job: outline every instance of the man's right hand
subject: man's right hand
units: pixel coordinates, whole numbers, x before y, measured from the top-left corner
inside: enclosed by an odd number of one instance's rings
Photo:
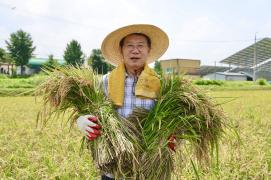
[[[101,134],[99,130],[101,127],[97,122],[98,118],[94,116],[90,115],[83,115],[85,116],[80,116],[77,120],[77,125],[80,131],[86,135],[87,139],[91,141],[95,139]]]

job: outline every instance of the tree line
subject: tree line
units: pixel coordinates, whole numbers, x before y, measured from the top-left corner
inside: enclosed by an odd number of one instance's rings
[[[23,75],[23,66],[27,65],[31,57],[34,57],[34,52],[36,48],[33,43],[32,38],[30,34],[22,30],[18,30],[17,32],[10,34],[9,40],[5,40],[7,52],[4,48],[0,48],[0,63],[14,64],[21,68],[21,75]],[[93,49],[89,57],[87,59],[81,49],[81,46],[79,42],[75,40],[71,40],[67,45],[63,56],[65,61],[65,65],[82,66],[85,61],[96,71],[100,74],[105,74],[109,71],[113,69],[112,65],[106,63],[104,57],[103,57],[100,49]],[[48,60],[44,66],[55,67],[60,65],[58,61],[54,59],[53,55],[49,55]]]

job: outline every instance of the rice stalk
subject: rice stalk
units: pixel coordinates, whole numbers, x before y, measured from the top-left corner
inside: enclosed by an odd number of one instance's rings
[[[143,140],[140,161],[141,161],[138,174],[140,174],[142,179],[150,178],[151,179],[170,179],[172,171],[174,173],[174,168],[172,165],[174,153],[167,148],[168,137],[173,134],[179,138],[192,144],[195,152],[194,154],[198,161],[203,165],[208,165],[213,152],[223,131],[223,124],[225,117],[222,111],[213,103],[211,99],[202,92],[197,89],[188,81],[180,77],[174,76],[176,77],[162,78],[161,82],[162,86],[160,96],[153,109],[150,110],[146,116],[140,116],[141,118],[142,133],[141,137]],[[140,110],[136,110],[137,117],[140,113]]]

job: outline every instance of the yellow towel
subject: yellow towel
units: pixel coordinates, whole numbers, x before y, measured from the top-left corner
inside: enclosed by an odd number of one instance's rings
[[[153,99],[158,97],[160,90],[160,81],[155,71],[148,67],[148,65],[146,64],[138,79],[135,89],[135,95],[140,97],[149,98]],[[118,106],[122,106],[123,104],[124,99],[125,73],[125,68],[124,64],[121,64],[116,68],[109,74],[108,83],[108,93],[109,97],[113,102],[114,104]]]

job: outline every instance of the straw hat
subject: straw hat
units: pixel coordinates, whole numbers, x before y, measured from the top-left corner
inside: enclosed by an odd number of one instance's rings
[[[140,33],[144,34],[150,38],[151,42],[151,49],[147,60],[147,64],[153,62],[159,58],[164,54],[167,49],[169,44],[169,40],[167,35],[164,31],[157,27],[153,25],[145,24],[133,24],[135,25],[131,25],[120,28],[114,31],[107,35],[105,39],[103,40],[101,48],[102,53],[107,62],[108,62],[113,65],[116,66],[122,62],[123,62],[123,57],[121,53],[120,44],[119,46],[121,39],[130,34],[136,33]]]

